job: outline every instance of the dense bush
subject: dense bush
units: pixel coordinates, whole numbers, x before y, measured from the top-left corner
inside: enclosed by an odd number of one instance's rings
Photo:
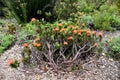
[[[114,5],[104,4],[106,5],[103,5],[101,6],[99,11],[98,11],[93,14],[94,20],[94,24],[95,24],[94,28],[97,29],[110,30],[112,29],[112,25],[118,21],[115,21],[114,17],[117,17],[117,7]]]
[[[109,47],[108,51],[109,50],[107,54],[107,56],[114,58],[116,60],[120,60],[120,37],[116,37],[118,38],[110,39],[112,40],[108,41]]]
[[[30,46],[34,46],[35,50],[39,52],[37,54],[37,58],[40,54],[43,60],[44,61],[48,62],[48,66],[49,65],[55,69],[64,69],[64,68],[69,66],[69,67],[76,63],[77,65],[81,59],[85,59],[94,54],[94,52],[96,49],[98,45],[99,40],[102,38],[102,33],[100,32],[92,31],[89,29],[84,26],[86,25],[78,26],[74,23],[70,21],[65,21],[61,20],[63,21],[59,21],[52,23],[53,24],[43,21],[42,21],[35,23],[34,21],[33,25],[36,24],[38,25],[36,25],[39,29],[39,35],[38,37],[36,36],[31,44],[29,43],[28,43],[24,45],[26,47],[25,51],[27,52],[23,52],[23,54],[27,54],[25,53],[28,52],[28,53],[27,57],[25,57],[26,59],[34,57],[33,56],[33,54],[35,55],[37,53],[32,53],[31,56],[29,53],[33,50],[29,50],[28,48],[28,44]],[[38,58],[35,60],[40,61],[41,58]],[[27,48],[26,46],[27,44]]]

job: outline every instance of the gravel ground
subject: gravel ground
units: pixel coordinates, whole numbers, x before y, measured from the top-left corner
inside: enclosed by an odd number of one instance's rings
[[[105,58],[104,54],[101,55],[99,59],[93,58],[88,62],[82,65],[81,64],[81,69],[77,71],[71,72],[66,72],[57,74],[55,73],[50,69],[46,72],[42,70],[36,68],[36,69],[33,70],[35,71],[29,70],[27,70],[23,68],[23,64],[22,63],[19,65],[21,66],[16,69],[12,68],[7,64],[8,60],[12,58],[16,58],[18,60],[22,58],[20,57],[22,57],[20,53],[22,52],[23,48],[24,47],[20,47],[22,46],[15,44],[17,45],[14,45],[11,49],[7,50],[4,54],[0,56],[0,80],[120,80],[120,63],[117,61],[113,61],[115,60]],[[105,32],[104,36],[106,36],[103,39],[103,43],[106,40],[110,39],[111,37],[120,36],[120,31],[115,31],[117,32],[111,33]]]

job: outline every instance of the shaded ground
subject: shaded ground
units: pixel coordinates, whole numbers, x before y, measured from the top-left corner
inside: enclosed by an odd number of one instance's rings
[[[14,45],[11,49],[7,50],[4,54],[0,56],[0,80],[120,80],[120,63],[111,59],[108,59],[104,57],[104,54],[102,55],[101,56],[99,59],[93,58],[88,62],[80,66],[81,69],[78,71],[66,73],[57,74],[53,72],[51,71],[53,70],[48,70],[47,72],[43,71],[44,70],[34,69],[33,71],[29,70],[24,70],[23,68],[23,64],[21,63],[19,68],[18,66],[18,69],[11,68],[7,63],[8,60],[12,58],[15,58],[19,60],[21,57],[21,53],[20,55],[21,51],[22,53],[23,47],[20,47],[22,46],[15,44],[17,45]],[[107,40],[111,38],[116,36],[120,36],[120,31],[117,31],[113,33],[108,32],[104,32],[105,34],[104,33],[105,38],[104,36],[103,41],[104,43],[106,39]]]

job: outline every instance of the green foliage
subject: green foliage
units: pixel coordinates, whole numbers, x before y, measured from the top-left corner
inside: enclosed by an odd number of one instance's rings
[[[35,24],[34,26],[32,22],[30,23],[29,23],[21,25],[21,27],[19,27],[17,31],[18,35],[17,36],[17,40],[21,43],[27,42],[31,42],[34,38],[35,37],[37,36],[37,31],[36,33],[37,26]]]
[[[52,11],[54,4],[55,4],[53,0],[3,0],[3,2],[7,7],[11,13],[14,18],[15,16],[15,19],[19,22],[17,23],[27,22],[31,20],[31,18],[34,18],[32,17],[40,19],[40,18],[44,18],[48,17],[44,14],[47,12],[50,12],[52,15],[53,11],[53,9]],[[53,17],[52,18],[53,20]]]
[[[0,40],[1,38],[0,43],[0,53],[3,53],[4,51],[5,50],[12,44],[14,40],[14,36],[9,34],[3,33],[0,32]]]
[[[78,0],[56,0],[56,4],[54,8],[54,10],[56,13],[57,18],[58,20],[63,19],[68,19],[70,16],[70,14],[77,11],[77,7],[76,9]]]
[[[109,41],[108,42],[109,46],[109,50],[107,54],[108,56],[113,58],[117,60],[120,60],[120,37],[117,37]]]
[[[116,0],[116,4],[119,10],[119,14],[120,12],[120,0]]]
[[[30,56],[31,52],[29,48],[30,47],[25,47],[22,53],[23,61],[24,65],[25,64],[29,63],[31,56],[31,54]]]
[[[88,13],[94,12],[95,10],[99,10],[99,9],[101,6],[102,5],[108,0],[79,0],[78,7],[79,5],[79,11],[89,14]]]
[[[94,22],[95,26],[94,27],[95,29],[108,30],[113,30],[112,25],[115,23],[111,23],[115,21],[114,19],[114,17],[117,17],[116,12],[117,14],[117,7],[114,5],[110,5],[106,4],[101,6],[99,11],[97,11],[93,14]],[[114,21],[112,21],[113,19]]]

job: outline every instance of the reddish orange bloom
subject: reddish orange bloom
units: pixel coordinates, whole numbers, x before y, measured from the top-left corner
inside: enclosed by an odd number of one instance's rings
[[[66,39],[71,40],[74,38],[71,36],[70,36]]]
[[[62,25],[62,23],[59,23],[58,26],[61,27]]]
[[[34,18],[32,18],[31,21],[34,22],[37,20]]]
[[[64,45],[68,45],[68,42],[64,41]]]
[[[24,43],[23,45],[24,47],[28,47],[30,45],[28,43]]]
[[[89,30],[86,31],[87,34],[91,34],[91,31]]]
[[[75,35],[78,31],[79,30],[73,30],[73,32]]]
[[[89,30],[85,32],[88,34],[85,34],[89,37],[91,34],[91,30],[90,32]]]
[[[101,37],[103,36],[103,33],[102,32],[98,32],[98,36]]]
[[[59,31],[62,32],[66,30],[63,28]]]
[[[9,65],[13,64],[14,62],[13,58],[12,60],[11,58],[8,62]]]
[[[79,33],[78,31],[78,35],[81,35],[80,31]]]
[[[82,23],[82,27],[85,27],[85,23]]]
[[[36,47],[40,47],[42,45],[39,43],[34,42],[33,45]]]
[[[82,29],[78,31],[81,33],[88,31],[83,29]]]
[[[58,28],[53,28],[53,31],[58,31],[60,29]]]
[[[94,46],[98,46],[98,43],[94,43]]]

